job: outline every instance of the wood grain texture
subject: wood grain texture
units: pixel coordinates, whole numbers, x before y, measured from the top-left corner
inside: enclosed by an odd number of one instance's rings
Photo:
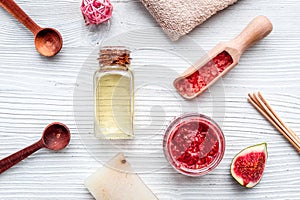
[[[214,16],[187,35],[194,43],[182,46],[164,41],[163,33],[154,20],[139,1],[117,0],[112,2],[115,6],[112,22],[108,38],[136,29],[156,28],[161,37],[146,33],[145,38],[152,38],[154,42],[145,46],[164,44],[166,49],[181,48],[183,57],[188,57],[188,62],[164,51],[133,51],[136,85],[141,86],[136,95],[136,142],[124,152],[143,180],[160,199],[300,199],[300,158],[298,154],[283,136],[266,121],[247,101],[247,93],[255,91],[262,91],[274,109],[287,125],[300,135],[300,69],[298,64],[300,48],[299,1],[295,0],[279,1],[259,1],[241,0],[226,10]],[[58,55],[50,59],[40,56],[35,50],[32,34],[4,10],[0,10],[0,157],[3,158],[39,139],[45,126],[54,121],[59,121],[69,126],[73,138],[67,148],[57,153],[42,149],[0,176],[0,199],[9,200],[24,199],[93,199],[83,185],[84,179],[103,164],[97,161],[86,147],[89,140],[104,161],[108,160],[117,150],[99,146],[99,142],[81,136],[91,134],[92,118],[89,113],[92,108],[89,92],[91,88],[90,72],[97,68],[96,58],[97,50],[85,25],[80,12],[80,1],[66,0],[41,1],[15,0],[34,21],[43,27],[53,27],[60,31],[64,40],[64,46]],[[161,151],[162,138],[165,128],[172,119],[184,112],[195,111],[211,116],[221,125],[226,141],[226,151],[221,163],[214,171],[200,178],[189,178],[176,173],[167,163]],[[227,41],[236,36],[252,18],[258,15],[265,15],[273,22],[274,30],[270,35],[247,50],[243,55],[238,65],[206,92],[192,101],[185,101],[177,94],[171,84],[174,77],[185,70],[189,61],[197,60],[197,54],[191,52],[200,46],[199,54],[209,50],[221,41]],[[230,176],[229,167],[233,156],[247,146],[267,141],[269,156],[264,176],[259,184],[250,191],[239,186]],[[150,142],[144,140],[150,135],[152,136]]]

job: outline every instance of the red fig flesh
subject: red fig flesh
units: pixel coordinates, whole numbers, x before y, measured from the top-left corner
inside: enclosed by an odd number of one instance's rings
[[[261,144],[255,145],[244,149],[237,154],[232,161],[231,166],[231,173],[234,179],[239,183],[244,186],[248,188],[251,188],[258,184],[262,177],[264,171],[267,158],[267,146],[266,142]]]

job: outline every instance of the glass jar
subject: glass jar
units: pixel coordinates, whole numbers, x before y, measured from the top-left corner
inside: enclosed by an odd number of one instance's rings
[[[165,133],[163,144],[164,153],[166,158],[174,169],[185,175],[192,176],[201,176],[211,171],[219,164],[223,157],[225,149],[225,141],[224,136],[219,126],[213,120],[206,116],[201,114],[187,114],[177,118],[170,124]]]
[[[94,114],[95,112],[94,121],[94,132],[96,137],[102,139],[129,139],[133,137],[134,133],[133,127],[134,109],[134,79],[133,74],[130,68],[130,51],[124,47],[114,46],[109,47],[104,47],[100,50],[99,63],[100,68],[94,73],[94,103],[95,107]]]

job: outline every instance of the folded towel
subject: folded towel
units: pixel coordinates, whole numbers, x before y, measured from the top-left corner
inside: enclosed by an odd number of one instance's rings
[[[194,28],[198,25],[202,23],[210,17],[219,11],[224,9],[230,5],[236,2],[238,0],[141,0],[144,5],[160,25],[167,34],[172,40],[178,40],[182,36],[190,32]]]

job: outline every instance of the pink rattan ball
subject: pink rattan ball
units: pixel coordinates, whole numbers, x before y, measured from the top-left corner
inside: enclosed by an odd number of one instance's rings
[[[97,25],[108,20],[112,15],[113,7],[109,0],[83,0],[82,2],[81,9],[86,25],[92,24],[96,24]]]

